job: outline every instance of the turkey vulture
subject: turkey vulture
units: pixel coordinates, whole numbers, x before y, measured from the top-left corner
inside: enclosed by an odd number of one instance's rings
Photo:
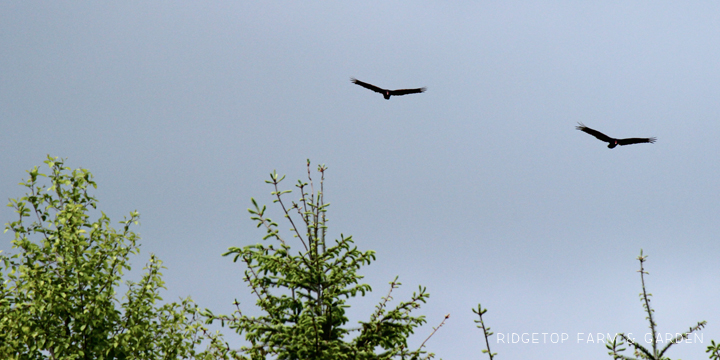
[[[583,124],[579,122],[579,126],[576,126],[576,129],[587,133],[594,136],[601,141],[608,142],[608,148],[612,149],[618,145],[627,145],[639,143],[653,143],[656,141],[656,137],[646,138],[630,138],[620,139],[612,138],[596,130],[587,127]]]
[[[368,83],[363,82],[354,78],[351,78],[351,82],[352,82],[363,87],[382,94],[386,100],[390,100],[390,96],[398,96],[407,94],[420,93],[424,92],[427,88],[425,87],[413,89],[403,89],[393,90],[383,89]]]

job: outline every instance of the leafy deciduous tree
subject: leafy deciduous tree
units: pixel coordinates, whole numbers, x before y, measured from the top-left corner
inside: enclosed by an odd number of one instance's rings
[[[45,176],[36,167],[29,171],[29,179],[22,184],[30,191],[23,198],[11,200],[9,205],[20,215],[18,220],[6,224],[5,230],[14,232],[13,247],[21,252],[11,256],[0,254],[0,359],[167,359],[224,357],[227,353],[219,335],[209,333],[203,324],[197,305],[189,298],[161,305],[159,291],[163,286],[161,261],[151,254],[140,282],[126,282],[128,289],[123,299],[118,299],[116,291],[121,283],[122,272],[130,269],[129,256],[139,252],[139,238],[129,227],[138,223],[139,214],[135,211],[122,221],[120,231],[111,227],[109,218],[103,213],[92,223],[88,211],[97,207],[97,200],[88,193],[88,187],[97,187],[89,170],[78,169],[71,172],[62,160],[48,156],[46,163],[51,171],[48,177],[51,186],[40,185],[39,180]],[[205,352],[196,352],[194,347],[206,339],[210,339],[210,348]]]

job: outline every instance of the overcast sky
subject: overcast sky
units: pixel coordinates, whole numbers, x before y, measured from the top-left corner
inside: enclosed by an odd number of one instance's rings
[[[715,1],[477,2],[306,2],[60,2],[4,1],[0,5],[0,199],[17,198],[25,193],[18,183],[49,154],[67,158],[67,166],[89,168],[98,183],[99,206],[115,223],[134,209],[141,213],[142,254],[132,260],[138,271],[153,252],[166,263],[167,301],[187,296],[218,313],[230,313],[235,297],[251,312],[255,302],[241,277],[245,268],[220,255],[229,247],[259,243],[264,233],[249,218],[250,197],[272,207],[271,188],[264,182],[273,169],[287,176],[288,189],[306,174],[305,159],[328,165],[325,185],[331,238],[352,234],[360,250],[377,250],[377,261],[361,270],[374,292],[351,301],[351,325],[367,317],[397,274],[403,284],[394,299],[405,300],[422,284],[432,296],[418,312],[429,320],[410,341],[417,347],[448,312],[452,316],[426,345],[443,359],[484,359],[482,338],[471,311],[479,302],[489,310],[484,320],[496,333],[490,347],[504,359],[609,359],[603,342],[588,342],[588,334],[630,332],[640,341],[649,330],[638,295],[641,290],[636,258],[642,248],[648,256],[646,281],[661,334],[683,332],[703,319],[709,322],[699,343],[675,345],[669,357],[703,359],[711,339],[719,340],[720,168],[720,3]],[[577,121],[615,137],[657,137],[657,143],[608,148],[605,143],[575,129]],[[349,81],[350,76],[386,88],[428,87],[426,93],[386,99]],[[536,333],[537,343],[497,343],[503,337]],[[0,234],[0,250],[9,251],[12,233]],[[544,341],[542,333],[568,335],[564,342]],[[16,219],[11,208],[0,210],[2,224]],[[234,345],[241,341],[226,328]]]

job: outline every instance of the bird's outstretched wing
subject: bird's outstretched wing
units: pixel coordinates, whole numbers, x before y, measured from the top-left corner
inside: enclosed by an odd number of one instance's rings
[[[351,82],[352,82],[363,87],[379,93],[383,94],[388,91],[388,90],[380,88],[371,84],[363,82],[354,78],[351,78]]]
[[[404,89],[392,90],[390,91],[390,95],[397,96],[408,94],[421,93],[427,90],[426,86],[421,88],[409,89]]]
[[[609,143],[614,141],[616,140],[598,131],[585,126],[585,125],[579,122],[579,125],[575,127],[577,128],[575,129],[580,130],[594,136],[595,137],[600,140]]]
[[[627,145],[641,143],[654,143],[656,140],[655,136],[650,138],[634,138],[618,139],[617,141],[619,146],[620,145]]]

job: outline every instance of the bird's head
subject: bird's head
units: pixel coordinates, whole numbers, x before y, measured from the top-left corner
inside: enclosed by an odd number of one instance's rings
[[[618,141],[616,140],[612,140],[614,141],[609,142],[608,147],[609,148],[611,149],[617,146],[618,145]]]
[[[387,100],[389,100],[391,95],[390,96],[390,92],[387,90],[385,90],[383,94],[384,98]]]

